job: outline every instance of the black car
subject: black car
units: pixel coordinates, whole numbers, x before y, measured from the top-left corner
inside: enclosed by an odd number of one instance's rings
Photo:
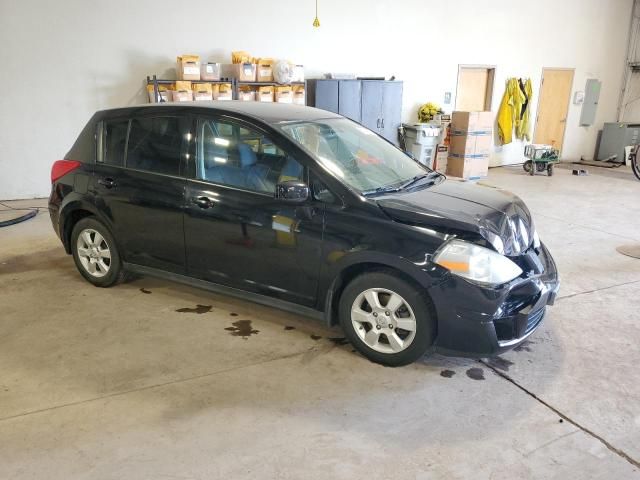
[[[554,261],[536,233],[530,212],[519,198],[503,190],[451,180],[425,167],[376,134],[346,118],[315,108],[254,102],[211,102],[188,104],[162,104],[100,111],[93,116],[65,158],[53,164],[50,209],[54,229],[85,279],[99,287],[113,286],[129,272],[159,276],[326,320],[329,325],[340,324],[351,343],[370,360],[392,366],[410,363],[429,351],[468,356],[492,356],[518,345],[536,329],[560,286]]]

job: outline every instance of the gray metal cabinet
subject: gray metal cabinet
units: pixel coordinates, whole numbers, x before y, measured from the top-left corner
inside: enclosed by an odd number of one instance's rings
[[[401,122],[403,82],[375,80],[346,80],[318,79],[307,81],[307,104],[343,115],[356,121],[386,138],[394,144],[398,144],[398,128]]]
[[[621,162],[625,160],[625,147],[640,144],[640,124],[609,122],[611,123],[604,123],[604,126],[601,137],[597,156],[597,160],[604,160],[613,155],[617,155],[617,160]]]
[[[330,111],[335,113],[339,113],[339,85],[337,80],[328,80],[327,81],[317,82],[315,90],[315,107]]]
[[[362,125],[382,135],[381,122],[383,111],[383,82],[377,81],[362,81],[361,110],[362,113],[361,120]]]
[[[354,80],[340,80],[338,83],[338,89],[339,93],[338,98],[338,113],[357,122],[361,122],[361,90],[362,86],[360,81]]]
[[[400,82],[384,82],[383,87],[382,118],[381,133],[384,137],[397,144],[398,140],[398,130],[401,120],[403,84]]]

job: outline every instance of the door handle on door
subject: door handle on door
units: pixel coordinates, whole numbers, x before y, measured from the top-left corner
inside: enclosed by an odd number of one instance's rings
[[[112,188],[116,186],[116,183],[114,179],[110,178],[106,177],[108,178],[102,178],[98,179],[97,183],[103,186],[108,189]]]
[[[192,199],[192,203],[203,209],[207,209],[213,206],[214,205],[213,201],[209,198],[204,196],[199,196],[201,197],[195,197]]]
[[[378,117],[377,122],[377,128],[380,128],[380,120]]]
[[[381,128],[384,128],[384,118],[382,118],[381,121]]]

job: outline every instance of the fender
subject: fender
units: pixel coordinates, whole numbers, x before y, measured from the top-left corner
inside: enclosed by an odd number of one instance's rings
[[[332,263],[329,259],[322,265],[321,280],[319,285],[318,308],[324,311],[324,317],[328,326],[336,325],[337,321],[335,308],[337,300],[334,295],[341,290],[344,274],[355,267],[374,264],[377,266],[386,267],[399,272],[410,278],[425,290],[442,280],[445,272],[434,264],[427,260],[428,256],[426,251],[421,260],[415,260],[377,251],[363,250],[346,254]]]
[[[83,210],[89,212],[101,221],[115,238],[113,234],[113,225],[111,221],[99,212],[99,211],[94,204],[81,196],[71,195],[65,199],[59,211],[59,234],[64,246],[66,253],[71,254],[71,247],[67,233],[67,222],[75,211]]]

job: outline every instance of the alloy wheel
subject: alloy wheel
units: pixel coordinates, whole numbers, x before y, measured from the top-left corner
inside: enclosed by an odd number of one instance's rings
[[[380,353],[389,354],[399,353],[409,347],[415,338],[417,325],[414,313],[409,304],[397,293],[387,289],[379,288],[372,288],[364,291],[357,296],[351,308],[351,319],[354,330],[360,339],[370,348]]]
[[[104,277],[109,272],[111,265],[111,251],[104,237],[97,231],[93,229],[83,229],[77,239],[77,255],[84,269],[92,276],[98,278]]]

